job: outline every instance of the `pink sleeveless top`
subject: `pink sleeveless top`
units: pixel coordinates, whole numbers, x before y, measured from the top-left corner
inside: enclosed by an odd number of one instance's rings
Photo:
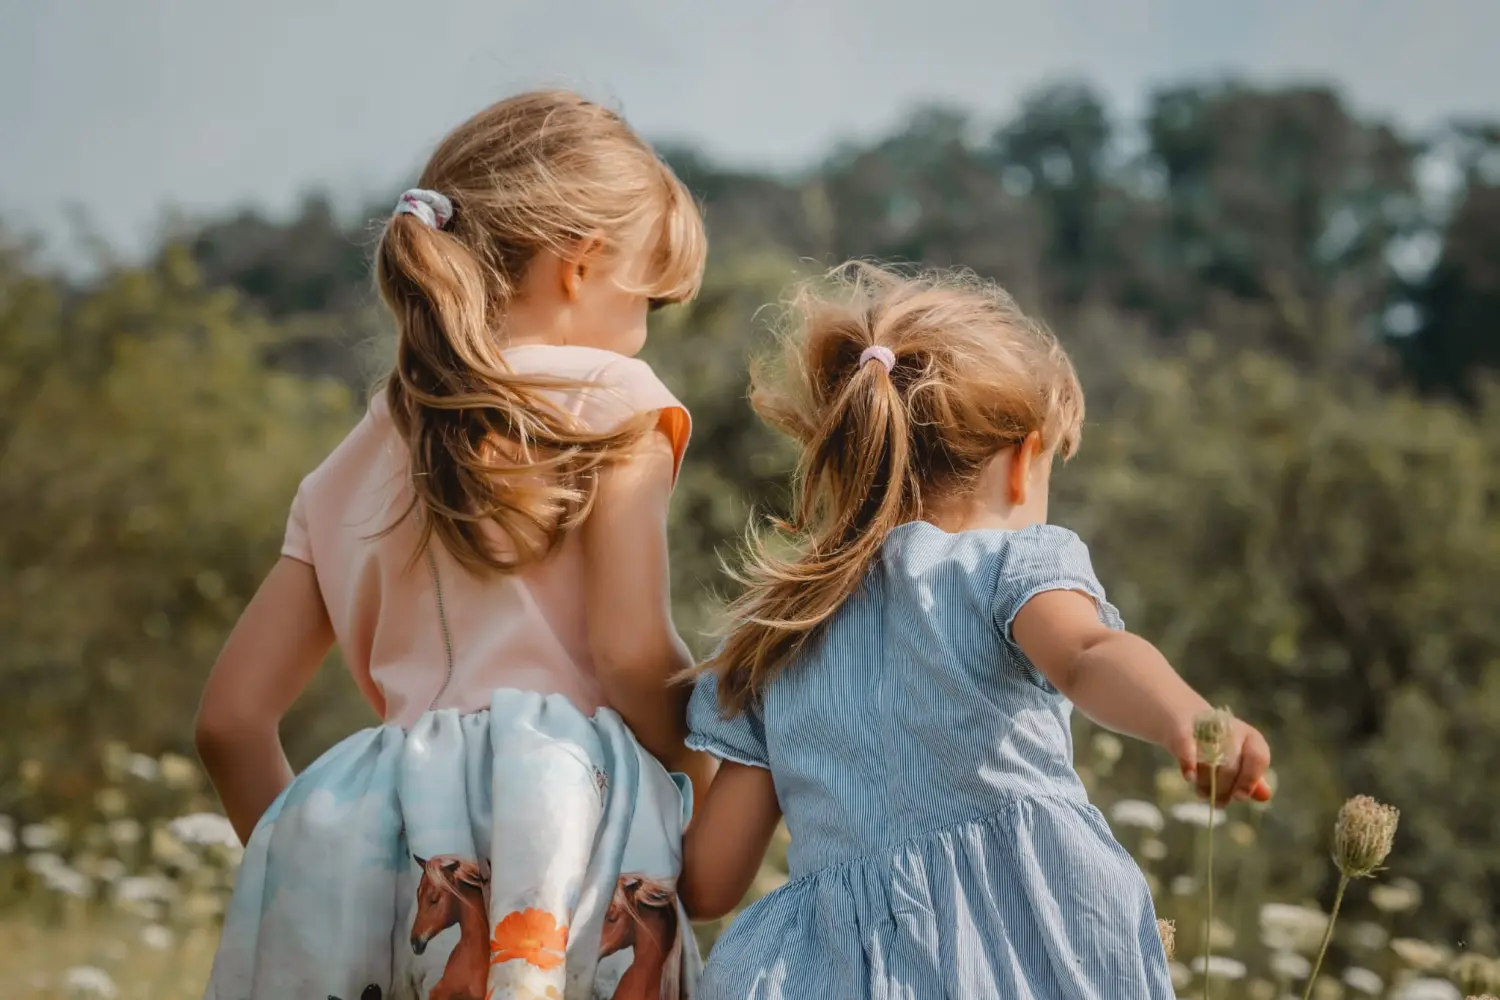
[[[491,690],[506,687],[564,695],[589,715],[604,703],[588,649],[583,593],[583,552],[578,532],[568,535],[550,558],[512,575],[475,576],[467,571],[438,543],[414,560],[418,536],[413,517],[381,537],[412,499],[406,448],[393,425],[382,393],[343,442],[302,482],[291,509],[282,554],[313,566],[340,650],[362,693],[387,722],[407,726],[431,708],[455,708],[465,713],[489,707]],[[643,412],[656,412],[680,465],[690,432],[690,415],[643,361],[591,348],[529,345],[505,351],[513,370],[597,383],[599,388],[561,391],[552,397],[588,429],[610,431]]]

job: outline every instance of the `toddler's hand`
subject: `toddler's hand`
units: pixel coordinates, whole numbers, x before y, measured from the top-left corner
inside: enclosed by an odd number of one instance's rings
[[[1216,806],[1223,807],[1234,801],[1254,800],[1260,802],[1270,801],[1272,791],[1265,778],[1270,765],[1271,753],[1266,740],[1258,730],[1241,720],[1234,719],[1224,748],[1223,759],[1217,769],[1197,763],[1197,745],[1190,731],[1176,741],[1172,749],[1185,779],[1195,784],[1199,797],[1207,799],[1212,789],[1216,794]]]

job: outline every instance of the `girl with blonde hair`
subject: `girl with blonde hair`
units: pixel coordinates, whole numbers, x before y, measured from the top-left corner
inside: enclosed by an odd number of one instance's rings
[[[600,959],[605,920],[620,883],[675,884],[691,781],[703,781],[713,762],[684,747],[686,692],[668,681],[691,663],[669,616],[665,512],[691,428],[687,411],[641,360],[649,309],[695,296],[706,245],[700,215],[684,186],[617,114],[568,92],[533,92],[500,101],[447,135],[385,225],[375,258],[379,291],[397,326],[395,369],[355,429],[301,485],[292,506],[281,556],[233,631],[208,682],[197,723],[199,750],[246,849],[207,995],[225,999],[592,997],[623,977],[689,987],[698,968],[690,933],[669,950],[675,967],[631,970],[632,953]],[[334,644],[383,724],[351,736],[295,777],[278,742],[277,725]]]
[[[919,274],[851,264],[828,293],[813,285],[796,300],[780,364],[756,374],[753,399],[759,413],[802,448],[793,508],[775,543],[754,546],[726,640],[700,673],[689,709],[690,743],[724,761],[685,839],[680,892],[691,916],[719,917],[743,897],[783,812],[790,835],[790,882],[750,906],[716,944],[699,987],[704,1000],[963,997],[967,1000],[1169,1000],[1174,994],[1145,877],[1113,837],[1073,769],[1069,718],[1074,704],[1102,725],[1166,747],[1205,792],[1210,774],[1197,766],[1193,722],[1208,707],[1149,643],[1125,631],[1076,534],[1047,523],[1050,468],[1079,448],[1084,393],[1064,350],[1001,290],[958,273]],[[1269,750],[1256,730],[1237,722],[1218,779],[1226,797],[1265,797]]]

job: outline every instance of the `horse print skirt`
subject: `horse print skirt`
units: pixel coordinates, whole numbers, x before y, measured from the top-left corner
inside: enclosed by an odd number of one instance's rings
[[[363,731],[338,744],[293,781],[263,817],[247,845],[206,995],[211,1000],[679,1000],[689,997],[701,964],[693,935],[675,894],[681,836],[690,808],[690,787],[643,750],[617,715],[605,708],[588,718],[563,697],[505,689],[493,693],[490,710],[464,715],[448,709],[429,712],[409,729],[388,725]]]

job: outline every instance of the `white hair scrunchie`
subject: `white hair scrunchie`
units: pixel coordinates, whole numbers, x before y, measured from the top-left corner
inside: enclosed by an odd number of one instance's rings
[[[859,358],[858,367],[861,368],[871,361],[878,361],[889,374],[893,369],[897,360],[893,351],[884,345],[873,345],[864,349]]]
[[[409,189],[401,195],[393,214],[410,214],[415,216],[431,229],[443,230],[453,218],[454,209],[451,201],[441,193],[426,189]]]

